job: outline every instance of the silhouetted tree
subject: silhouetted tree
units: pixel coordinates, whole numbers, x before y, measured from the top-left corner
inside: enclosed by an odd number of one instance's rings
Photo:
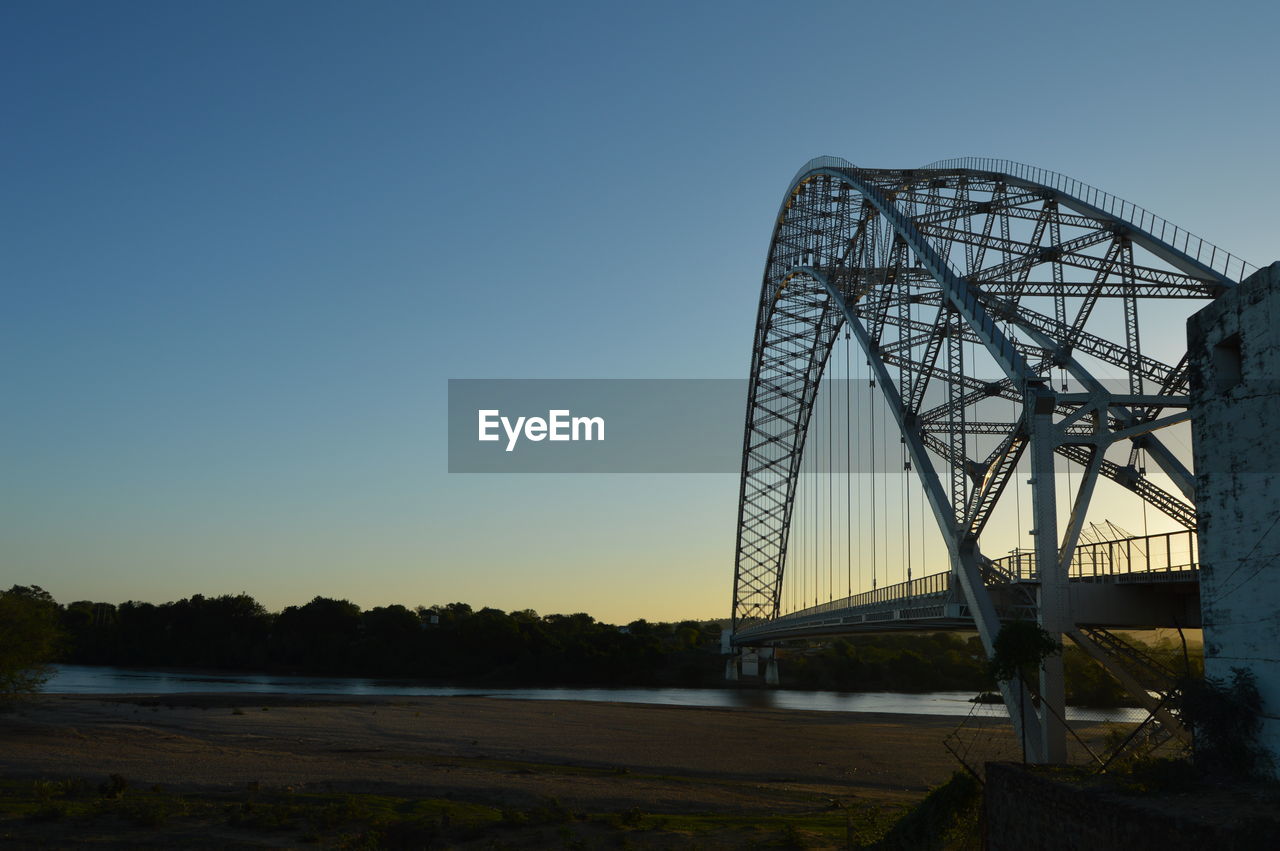
[[[0,592],[0,702],[6,702],[20,696],[37,692],[49,675],[48,665],[55,657],[61,647],[63,635],[60,625],[59,608],[51,596],[39,586],[24,586],[14,585],[10,590]]]

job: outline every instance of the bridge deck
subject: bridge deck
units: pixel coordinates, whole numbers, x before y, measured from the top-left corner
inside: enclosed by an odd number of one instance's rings
[[[1163,627],[1200,627],[1199,566],[1195,558],[1194,532],[1178,532],[1085,544],[1079,547],[1070,569],[1072,614],[1077,625],[1139,629]],[[755,645],[784,639],[888,631],[930,631],[975,628],[967,606],[950,570],[830,601],[742,628],[732,637],[735,645]],[[1033,555],[1024,551],[987,563],[988,584],[1002,619],[1035,619],[1038,578]]]

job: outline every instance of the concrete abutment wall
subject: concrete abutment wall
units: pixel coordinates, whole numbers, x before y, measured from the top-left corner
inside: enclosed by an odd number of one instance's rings
[[[1193,412],[1192,425],[1201,567],[1200,585],[1206,676],[1228,679],[1234,667],[1252,670],[1263,699],[1262,745],[1270,752],[1274,766],[1280,766],[1280,262],[1276,262],[1254,274],[1189,319],[1187,329]]]

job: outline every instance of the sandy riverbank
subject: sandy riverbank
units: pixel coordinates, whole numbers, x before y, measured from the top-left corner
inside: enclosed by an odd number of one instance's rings
[[[242,788],[247,784],[428,796],[451,794],[478,800],[528,801],[553,796],[571,805],[597,808],[784,812],[792,805],[810,807],[815,794],[838,799],[858,797],[897,802],[916,799],[959,767],[942,742],[962,720],[952,717],[851,714],[768,709],[712,708],[477,698],[340,698],[243,695],[45,696],[0,719],[0,765],[8,778],[124,775],[136,784],[159,784],[178,789]],[[1013,747],[1006,724],[984,732],[984,746],[1000,740]]]
[[[384,847],[563,847],[726,848],[783,844],[838,848],[878,836],[908,807],[960,767],[945,744],[967,751],[972,762],[1018,754],[1007,720],[975,723],[956,717],[459,697],[333,697],[286,695],[183,695],[46,695],[0,717],[0,843],[8,847],[361,848]],[[1096,743],[1107,733],[1105,724],[1076,728]],[[128,794],[112,793],[110,774],[126,779]]]

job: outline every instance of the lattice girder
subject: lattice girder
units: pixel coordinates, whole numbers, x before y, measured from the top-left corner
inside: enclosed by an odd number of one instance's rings
[[[831,347],[844,323],[828,285],[861,316],[874,343],[867,355],[890,366],[906,418],[934,450],[929,452],[950,492],[952,530],[962,536],[980,531],[1007,479],[1008,459],[1021,451],[1000,454],[1003,464],[967,457],[966,436],[991,436],[1007,449],[1018,446],[1019,417],[1004,423],[970,417],[969,408],[992,396],[1020,401],[1048,385],[1048,370],[1079,354],[1126,371],[1132,394],[1178,395],[1186,392],[1185,359],[1172,366],[1138,350],[1138,303],[1149,298],[1211,298],[1234,281],[1158,239],[1122,215],[1106,212],[1087,200],[1016,175],[965,168],[913,170],[861,170],[841,161],[823,160],[802,171],[787,190],[772,240],[759,304],[744,444],[734,618],[768,618],[777,614],[796,482],[809,421]],[[1099,474],[1120,482],[1181,522],[1194,517],[1186,505],[1129,468],[1104,461]],[[1103,299],[1115,299],[1125,306],[1125,345],[1087,329]],[[1164,406],[1153,404],[1120,416],[1108,410],[1104,431],[1157,416]],[[982,350],[995,375],[976,376],[976,365],[965,364],[966,347]],[[992,469],[999,475],[985,486],[969,488],[973,469]],[[1090,451],[1065,445],[1056,454],[1082,465]],[[1035,310],[1034,300],[1053,300],[1052,313]],[[1078,425],[1063,432],[1084,439],[1090,427]],[[1020,340],[1003,334],[1004,324],[1024,330]],[[1146,261],[1135,260],[1136,245],[1153,251]],[[1054,404],[1058,416],[1070,416],[1072,404]],[[945,402],[927,406],[935,387]],[[1078,300],[1073,314],[1068,314],[1067,299]]]

